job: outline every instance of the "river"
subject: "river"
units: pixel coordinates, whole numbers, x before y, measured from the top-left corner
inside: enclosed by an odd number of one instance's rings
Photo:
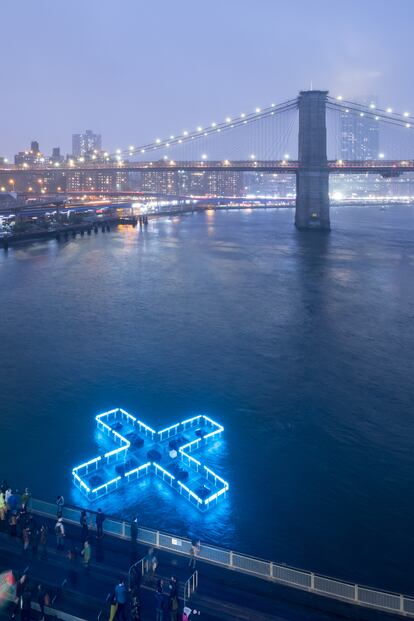
[[[386,210],[357,206],[333,208],[331,234],[298,232],[292,225],[292,210],[221,211],[153,220],[142,230],[122,226],[110,233],[58,242],[54,240],[12,248],[0,254],[1,316],[1,475],[20,488],[28,484],[35,495],[52,501],[61,492],[69,503],[82,501],[71,481],[71,468],[97,453],[94,415],[119,405],[156,428],[204,411],[226,427],[221,443],[210,452],[211,465],[231,483],[228,498],[207,514],[201,514],[158,481],[150,481],[94,506],[129,518],[136,511],[142,524],[210,541],[277,561],[374,586],[411,592],[414,551],[413,445],[414,257],[414,207],[394,206]]]

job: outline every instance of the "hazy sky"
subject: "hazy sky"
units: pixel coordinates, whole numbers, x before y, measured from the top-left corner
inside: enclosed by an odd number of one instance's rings
[[[235,114],[296,96],[300,89],[321,88],[356,99],[375,93],[383,105],[414,112],[414,81],[412,77],[414,0],[217,0],[2,0],[0,49],[2,58],[0,109],[0,155],[10,156],[22,149],[33,139],[38,139],[44,152],[59,144],[65,154],[71,150],[71,134],[88,128],[103,133],[103,147],[111,149],[139,144]]]

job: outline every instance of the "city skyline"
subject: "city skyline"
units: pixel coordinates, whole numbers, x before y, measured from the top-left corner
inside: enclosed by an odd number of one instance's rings
[[[16,5],[3,8],[6,24],[19,23],[19,31],[9,28],[3,37],[3,54],[9,57],[8,90],[3,100],[0,154],[9,157],[23,148],[27,141],[39,137],[46,153],[59,144],[63,153],[70,153],[70,135],[81,128],[92,127],[105,137],[105,147],[112,151],[132,143],[139,144],[171,132],[240,112],[241,105],[249,111],[258,105],[267,105],[305,88],[328,88],[331,94],[360,99],[375,91],[383,103],[404,110],[414,101],[414,87],[404,79],[409,67],[409,17],[414,15],[414,7],[405,0],[398,2],[405,15],[405,20],[390,20],[377,3],[369,2],[361,5],[352,0],[343,14],[336,15],[336,9],[321,1],[311,4],[296,2],[294,6],[262,0],[252,5],[246,2],[210,3],[208,8],[197,7],[184,0],[173,8],[164,1],[157,15],[148,7],[128,1],[117,7],[108,2],[91,1],[85,6],[76,0],[69,6],[57,8],[50,0],[43,0],[35,5],[25,1],[25,11],[18,14]],[[20,43],[30,37],[34,40],[29,54]]]

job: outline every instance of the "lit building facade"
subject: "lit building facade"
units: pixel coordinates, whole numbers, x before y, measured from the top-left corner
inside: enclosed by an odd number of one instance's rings
[[[73,156],[78,157],[84,157],[90,155],[95,152],[100,152],[102,148],[102,138],[100,134],[96,134],[91,130],[87,130],[83,133],[75,134],[72,135],[72,152]]]
[[[379,124],[375,119],[368,116],[357,114],[345,110],[341,112],[341,159],[346,160],[369,160],[378,159],[380,147],[379,144]]]

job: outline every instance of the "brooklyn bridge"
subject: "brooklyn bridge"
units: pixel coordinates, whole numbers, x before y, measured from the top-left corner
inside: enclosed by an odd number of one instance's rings
[[[414,155],[411,129],[414,128],[414,117],[408,112],[396,113],[391,108],[383,109],[373,104],[367,105],[329,96],[328,91],[310,90],[300,92],[298,97],[233,117],[227,117],[223,122],[212,122],[207,126],[199,126],[193,131],[185,130],[137,147],[133,146],[89,158],[69,158],[64,162],[9,165],[0,165],[0,187],[3,192],[17,191],[33,196],[45,194],[46,183],[58,193],[67,194],[77,191],[96,192],[103,196],[117,190],[117,180],[140,176],[149,179],[162,176],[171,195],[191,195],[191,190],[180,187],[176,180],[190,176],[210,176],[219,181],[241,173],[295,175],[296,181],[295,223],[298,229],[330,229],[330,212],[329,179],[333,174],[352,175],[370,174],[385,178],[394,178],[408,172],[414,172]],[[369,119],[386,129],[388,138],[393,144],[393,158],[378,153],[378,158],[366,160],[347,160],[331,156],[338,153],[338,119],[344,114],[358,118]],[[224,195],[223,191],[216,190],[215,197]],[[294,157],[287,152],[293,144]]]

